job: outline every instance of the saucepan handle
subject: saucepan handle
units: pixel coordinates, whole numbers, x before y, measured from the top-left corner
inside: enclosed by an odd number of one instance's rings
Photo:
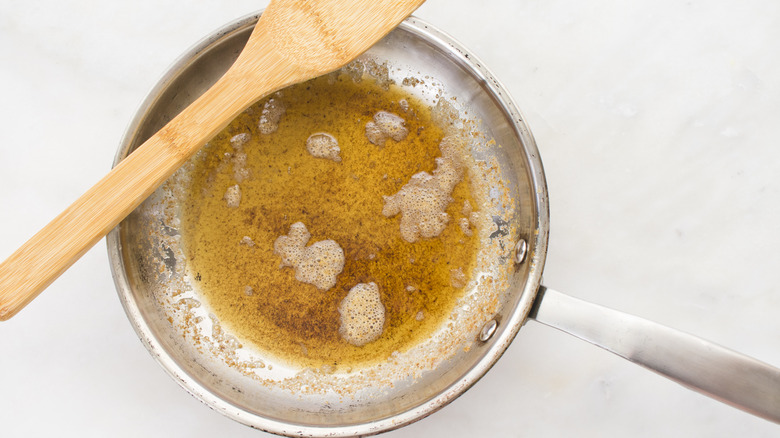
[[[529,316],[541,323],[561,330],[603,348],[662,375],[685,386],[715,399],[776,423],[780,423],[780,369],[702,339],[638,317],[580,300],[542,286]]]

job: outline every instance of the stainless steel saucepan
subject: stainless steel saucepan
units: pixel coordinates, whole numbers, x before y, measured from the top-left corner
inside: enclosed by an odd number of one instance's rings
[[[441,97],[454,97],[455,108],[470,115],[488,140],[474,151],[477,160],[498,164],[491,195],[494,199],[493,226],[486,240],[487,251],[469,290],[453,312],[450,325],[414,354],[393,359],[377,369],[356,371],[343,375],[316,370],[295,370],[241,346],[213,320],[189,277],[179,243],[175,181],[160,190],[109,235],[108,244],[112,270],[122,303],[141,340],[166,371],[189,392],[223,415],[255,428],[291,436],[347,436],[377,433],[407,425],[436,411],[467,390],[497,361],[525,322],[532,319],[575,335],[705,394],[772,421],[780,423],[780,370],[711,343],[648,321],[575,299],[540,284],[546,255],[549,226],[547,186],[539,154],[527,124],[504,89],[480,61],[444,33],[412,17],[366,54],[366,59],[387,63],[392,79],[399,83],[407,76],[427,79],[427,86],[410,89],[433,104]],[[259,15],[253,15],[229,24],[201,41],[175,64],[148,97],[127,132],[115,161],[119,162],[206,89],[227,69],[241,49]]]

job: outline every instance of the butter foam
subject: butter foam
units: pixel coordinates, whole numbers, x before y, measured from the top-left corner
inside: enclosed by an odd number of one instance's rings
[[[396,193],[390,196],[384,196],[384,207],[382,213],[387,217],[392,217],[401,213],[400,228],[401,235],[404,240],[412,243],[422,238],[430,238],[437,237],[446,227],[450,217],[446,212],[447,207],[452,200],[451,194],[455,186],[463,179],[464,167],[461,157],[462,142],[454,137],[445,137],[439,146],[443,156],[436,158],[436,167],[432,175],[425,172],[420,172],[412,176],[409,181]]]
[[[338,309],[341,323],[339,333],[343,339],[351,344],[359,347],[378,339],[383,332],[385,319],[385,309],[382,303],[378,286],[373,282],[368,283],[360,283],[353,287],[342,301]]]
[[[337,242],[330,240],[318,241],[307,247],[305,246],[312,236],[302,222],[297,222],[291,225],[288,235],[279,236],[274,243],[274,253],[282,258],[281,267],[293,267],[296,273],[295,278],[299,281],[316,286],[319,290],[327,290],[336,285],[338,275],[343,271],[345,261],[344,252]]]

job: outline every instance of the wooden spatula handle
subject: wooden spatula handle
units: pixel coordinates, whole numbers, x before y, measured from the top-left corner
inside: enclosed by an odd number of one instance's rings
[[[219,82],[131,154],[95,185],[17,250],[0,265],[0,321],[10,318],[34,298],[122,220],[183,164],[186,160],[252,102],[254,94],[241,91],[246,81],[223,77]],[[276,88],[271,83],[269,92]]]

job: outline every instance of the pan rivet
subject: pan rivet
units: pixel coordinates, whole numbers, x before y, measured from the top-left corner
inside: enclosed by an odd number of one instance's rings
[[[481,331],[479,335],[479,340],[483,342],[487,341],[492,337],[496,330],[498,324],[496,320],[490,320],[483,326]]]
[[[525,259],[527,252],[527,244],[524,239],[520,239],[514,248],[515,252],[515,256],[514,260],[516,264],[521,264]]]

